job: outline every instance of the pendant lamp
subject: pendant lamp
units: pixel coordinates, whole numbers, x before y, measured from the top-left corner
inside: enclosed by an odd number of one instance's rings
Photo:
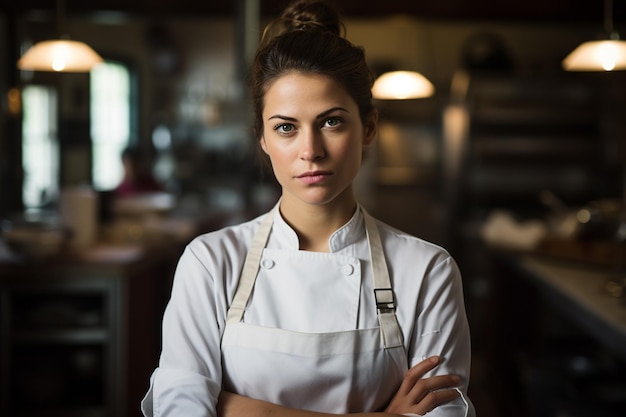
[[[626,41],[620,40],[619,35],[613,28],[612,9],[612,0],[605,0],[605,6],[604,15],[605,23],[605,31],[609,39],[584,42],[568,55],[562,63],[564,69],[568,71],[603,71],[626,70]]]
[[[392,71],[384,73],[377,78],[372,89],[373,97],[377,99],[393,99],[397,100],[408,99],[423,98],[433,96],[435,89],[432,83],[420,73],[412,71]]]
[[[64,33],[65,29],[64,24],[64,6],[65,0],[57,0],[57,30],[61,35],[58,39],[42,41],[35,44],[18,60],[17,67],[22,70],[39,71],[72,72],[88,72],[96,65],[104,61],[93,49],[86,44],[82,42],[72,40]]]

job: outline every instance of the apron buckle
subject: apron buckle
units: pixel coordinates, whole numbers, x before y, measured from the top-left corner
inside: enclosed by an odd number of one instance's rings
[[[375,288],[374,292],[376,303],[377,310],[382,313],[383,312],[388,312],[395,311],[395,296],[393,292],[392,288]]]

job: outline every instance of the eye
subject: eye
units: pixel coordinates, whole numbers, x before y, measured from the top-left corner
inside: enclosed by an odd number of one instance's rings
[[[340,125],[343,123],[343,119],[340,117],[336,116],[334,117],[330,117],[326,119],[325,118],[324,125],[326,127],[335,127]]]
[[[296,127],[292,124],[288,123],[281,123],[283,124],[278,124],[274,126],[273,130],[279,133],[280,134],[288,134],[294,131]]]

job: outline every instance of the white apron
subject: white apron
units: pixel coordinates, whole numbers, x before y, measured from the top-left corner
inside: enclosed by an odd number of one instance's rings
[[[302,332],[246,324],[241,320],[252,292],[272,225],[274,212],[268,213],[259,227],[247,256],[238,287],[228,314],[222,341],[223,389],[242,395],[294,408],[333,413],[344,413],[364,411],[380,411],[385,407],[397,390],[408,368],[402,335],[395,314],[395,301],[379,234],[374,219],[363,210],[370,252],[375,297],[379,327],[326,333]],[[302,270],[302,265],[297,260],[291,261],[281,258],[281,269],[287,268],[295,274]],[[335,255],[299,251],[298,256],[315,256],[315,262],[323,262]]]

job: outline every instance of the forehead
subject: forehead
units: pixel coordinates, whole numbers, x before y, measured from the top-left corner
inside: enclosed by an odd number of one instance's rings
[[[269,112],[273,113],[280,112],[324,111],[331,107],[340,106],[352,110],[357,108],[356,104],[342,85],[329,76],[315,74],[292,72],[281,76],[272,82],[266,91],[264,103],[264,114]]]

